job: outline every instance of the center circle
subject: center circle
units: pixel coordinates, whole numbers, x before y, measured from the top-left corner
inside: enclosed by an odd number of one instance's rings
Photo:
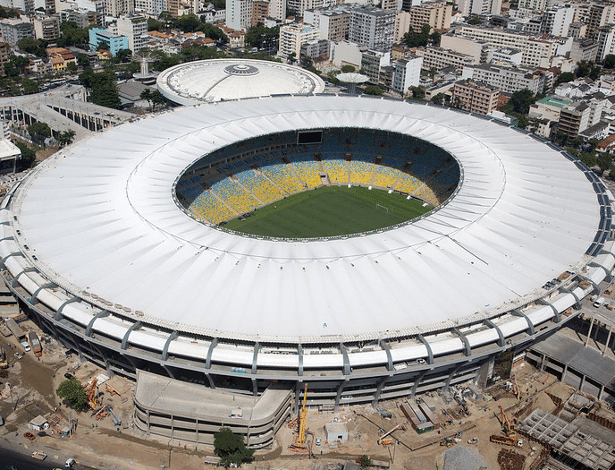
[[[251,236],[292,239],[344,237],[397,227],[424,215],[448,200],[459,185],[461,172],[458,163],[449,153],[434,145],[410,135],[371,129],[349,128],[330,128],[314,130],[294,130],[247,139],[207,154],[190,166],[179,178],[175,186],[175,199],[187,214],[205,224]]]
[[[254,75],[259,73],[259,69],[253,65],[243,64],[238,64],[234,65],[230,65],[224,68],[225,73],[232,75],[240,75],[247,76]]]

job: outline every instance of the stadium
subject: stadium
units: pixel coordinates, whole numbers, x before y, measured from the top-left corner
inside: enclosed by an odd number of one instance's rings
[[[22,305],[40,325],[67,346],[110,372],[137,378],[134,423],[146,432],[207,444],[222,423],[248,436],[248,445],[258,448],[269,444],[308,383],[308,405],[330,408],[393,399],[472,380],[487,380],[500,354],[516,356],[578,314],[581,300],[597,291],[614,267],[611,194],[587,167],[570,155],[536,137],[494,121],[447,108],[377,98],[321,95],[272,97],[185,108],[114,128],[64,149],[41,164],[4,199],[1,209],[0,253],[5,280]],[[361,187],[420,203],[431,211],[411,220],[356,233],[312,237],[242,234],[224,225],[301,194],[314,195],[321,187],[343,190]],[[229,410],[241,403],[243,417],[229,420]]]
[[[227,58],[196,61],[171,67],[162,72],[157,79],[157,88],[164,97],[175,103],[186,106],[230,100],[264,97],[274,94],[309,94],[322,92],[325,87],[324,81],[317,75],[300,67],[264,60]]]

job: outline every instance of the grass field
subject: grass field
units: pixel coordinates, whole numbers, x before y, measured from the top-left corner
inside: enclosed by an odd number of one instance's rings
[[[265,236],[295,238],[302,238],[332,236],[363,232],[389,226],[415,218],[429,211],[430,207],[422,207],[422,203],[416,200],[407,200],[405,196],[380,190],[369,190],[363,187],[343,187],[324,187],[291,196],[272,204],[256,210],[254,215],[242,220],[236,219],[228,222],[224,227],[239,232]]]

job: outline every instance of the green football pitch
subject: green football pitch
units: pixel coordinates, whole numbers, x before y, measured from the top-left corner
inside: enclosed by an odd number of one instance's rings
[[[242,220],[234,219],[225,224],[225,228],[239,232],[264,236],[288,238],[303,238],[333,236],[364,232],[397,224],[417,217],[429,211],[431,207],[423,207],[422,203],[399,194],[390,194],[386,191],[359,187],[335,186],[337,187],[324,187],[290,196],[262,208],[257,209],[254,214]]]

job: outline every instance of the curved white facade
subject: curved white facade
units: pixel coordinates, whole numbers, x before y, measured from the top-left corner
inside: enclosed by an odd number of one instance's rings
[[[212,59],[180,64],[163,71],[157,78],[157,89],[167,98],[176,103],[188,106],[210,102],[262,97],[278,94],[309,94],[323,92],[325,84],[318,75],[298,67],[275,62],[251,59]]]
[[[530,136],[489,121],[448,109],[396,101],[353,97],[319,96],[272,98],[189,108],[118,127],[65,149],[39,165],[5,202],[0,215],[0,253],[11,288],[53,329],[69,334],[78,349],[87,345],[119,352],[117,360],[101,353],[107,367],[129,368],[146,356],[165,367],[205,371],[206,375],[232,376],[241,366],[257,390],[259,379],[337,381],[346,376],[386,377],[376,391],[364,387],[365,393],[378,398],[394,376],[420,371],[411,361],[425,357],[432,371],[439,362],[446,373],[460,357],[468,364],[521,342],[533,341],[553,326],[610,274],[614,264],[610,194],[586,167]],[[456,158],[464,176],[459,188],[446,204],[423,219],[395,228],[355,237],[311,240],[262,239],[226,233],[190,218],[173,198],[175,181],[184,170],[210,152],[247,138],[295,129],[315,129],[328,127],[374,128],[413,135],[443,148]],[[343,386],[331,400],[344,400]],[[355,390],[348,400],[365,401]]]

